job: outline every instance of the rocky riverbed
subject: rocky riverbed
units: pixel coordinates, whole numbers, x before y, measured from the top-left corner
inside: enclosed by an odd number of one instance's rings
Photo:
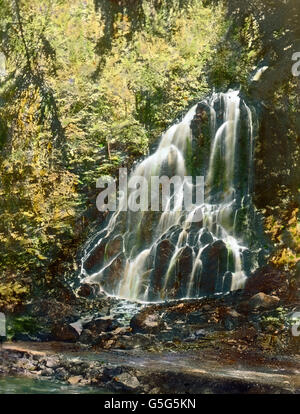
[[[241,354],[234,353],[227,355],[214,351],[206,352],[199,350],[191,355],[183,352],[175,353],[168,352],[158,353],[149,353],[141,351],[123,351],[119,350],[92,352],[68,344],[48,343],[28,343],[6,344],[1,353],[1,372],[5,375],[22,375],[32,378],[54,379],[69,384],[83,387],[89,385],[112,392],[121,393],[231,393],[300,393],[300,357],[296,356],[255,358],[255,353],[245,359]]]
[[[292,334],[292,315],[300,308],[299,295],[291,296],[284,275],[274,273],[273,269],[269,268],[262,274],[253,275],[243,291],[232,292],[228,294],[199,299],[190,299],[154,304],[143,304],[131,303],[99,294],[95,286],[83,285],[75,292],[67,292],[65,300],[52,298],[40,299],[30,303],[19,317],[8,318],[10,341],[4,344],[0,354],[0,375],[23,375],[34,378],[54,379],[73,386],[92,386],[113,392],[158,393],[300,393],[300,374],[299,337]]]

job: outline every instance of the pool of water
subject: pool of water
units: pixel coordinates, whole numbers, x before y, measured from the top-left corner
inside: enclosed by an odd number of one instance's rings
[[[0,377],[0,395],[3,394],[109,394],[106,390],[99,388],[87,386],[78,386],[70,385],[62,383],[55,381],[40,379],[35,379],[19,377]]]

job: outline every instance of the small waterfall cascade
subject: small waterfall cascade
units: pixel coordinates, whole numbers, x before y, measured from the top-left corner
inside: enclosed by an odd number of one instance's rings
[[[125,200],[121,198],[118,209],[107,218],[101,229],[87,242],[82,258],[81,273],[82,281],[100,284],[101,288],[108,294],[133,301],[152,302],[183,298],[195,298],[243,288],[248,275],[256,266],[254,254],[249,248],[249,217],[248,210],[251,205],[252,174],[254,139],[254,113],[239,95],[239,91],[229,91],[225,93],[216,93],[192,107],[180,122],[174,124],[163,134],[157,149],[134,168],[129,177],[144,177],[149,184],[153,176],[180,177],[183,183],[172,190],[165,201],[168,207],[163,211],[134,211],[135,191],[129,189]],[[189,210],[180,208],[183,204],[185,186],[196,186],[185,177],[204,176],[205,191],[202,199],[195,202]],[[128,210],[124,212],[124,201],[128,202]],[[201,218],[194,220],[196,214]]]

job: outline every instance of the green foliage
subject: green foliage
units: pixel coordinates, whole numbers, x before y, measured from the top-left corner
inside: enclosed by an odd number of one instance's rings
[[[299,323],[300,319],[299,317],[296,317],[294,313],[287,309],[282,307],[277,308],[277,309],[267,316],[263,316],[260,321],[260,325],[263,332],[271,334],[278,334],[287,333],[291,332],[292,327]]]
[[[0,283],[0,309],[4,311],[14,311],[23,301],[28,295],[29,291],[29,287],[23,285],[16,281],[14,282],[10,281],[12,282]]]
[[[34,335],[39,333],[40,329],[40,327],[35,318],[27,316],[11,316],[7,321],[7,340],[11,341],[15,339],[19,335]]]
[[[263,46],[261,40],[261,34],[259,30],[258,22],[254,16],[250,14],[243,21],[240,25],[236,25],[230,18],[224,26],[227,33],[223,40],[218,46],[214,53],[213,66],[210,67],[210,81],[216,88],[225,89],[229,87],[243,86],[246,90],[249,84],[250,76],[262,55],[262,50]]]
[[[76,271],[76,251],[88,230],[86,220],[82,215],[88,206],[93,208],[96,194],[95,182],[102,175],[114,175],[120,166],[130,168],[135,160],[147,154],[149,147],[189,102],[200,98],[209,91],[205,69],[216,43],[220,40],[224,28],[222,8],[205,8],[200,0],[191,0],[183,4],[176,0],[166,3],[158,1],[142,1],[139,7],[141,15],[136,17],[130,8],[121,8],[117,13],[112,6],[109,23],[111,32],[109,48],[99,49],[100,41],[107,31],[108,19],[95,6],[93,0],[68,2],[59,0],[42,2],[23,0],[0,0],[0,51],[6,56],[7,76],[0,79],[0,144],[2,148],[0,159],[1,170],[0,177],[0,280],[7,289],[1,296],[3,305],[21,301],[27,296],[18,290],[18,283],[32,293],[36,287],[53,286],[52,280],[64,278]]]
[[[270,331],[271,329],[275,331],[279,329],[280,330],[284,329],[285,325],[289,322],[287,316],[287,312],[284,308],[280,307],[275,310],[271,315],[265,316],[262,317],[260,322],[261,326],[264,331]]]
[[[76,201],[78,197],[76,191],[76,177],[55,163],[55,150],[52,143],[53,139],[46,120],[44,125],[40,125],[38,119],[41,109],[41,97],[39,91],[31,85],[24,91],[14,103],[14,107],[4,107],[1,112],[14,127],[14,133],[11,137],[9,152],[7,146],[0,160],[1,166],[1,185],[0,192],[1,196],[0,205],[1,209],[0,234],[1,245],[0,249],[2,259],[0,265],[1,270],[17,268],[24,272],[30,272],[36,268],[43,267],[45,262],[50,262],[52,258],[62,246],[63,241],[69,238],[73,232],[72,225],[75,215]]]
[[[277,266],[285,268],[285,270],[296,270],[296,266],[300,259],[300,231],[299,208],[291,209],[289,205],[286,210],[282,210],[279,218],[276,211],[276,210],[266,218],[266,229],[276,246],[276,250],[271,258],[271,262]]]

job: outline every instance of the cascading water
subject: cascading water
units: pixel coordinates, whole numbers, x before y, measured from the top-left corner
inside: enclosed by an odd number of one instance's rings
[[[176,204],[182,205],[184,185],[176,189],[176,194],[170,194],[167,204],[173,203],[174,208],[167,211],[131,211],[133,192],[128,192],[129,211],[122,211],[122,201],[118,210],[111,215],[106,224],[87,244],[82,260],[81,274],[85,282],[98,282],[106,293],[130,300],[151,302],[181,298],[193,298],[242,288],[253,263],[249,259],[250,251],[246,246],[247,239],[246,235],[247,219],[245,212],[251,201],[252,162],[253,158],[253,118],[252,111],[240,97],[238,91],[230,91],[226,93],[215,93],[208,99],[201,102],[190,109],[182,121],[170,127],[163,135],[156,151],[137,165],[130,177],[142,176],[150,183],[152,176],[180,176],[186,185],[185,176],[205,175],[205,200],[195,205],[191,211],[176,209]],[[201,212],[201,221],[194,221],[192,216]]]

